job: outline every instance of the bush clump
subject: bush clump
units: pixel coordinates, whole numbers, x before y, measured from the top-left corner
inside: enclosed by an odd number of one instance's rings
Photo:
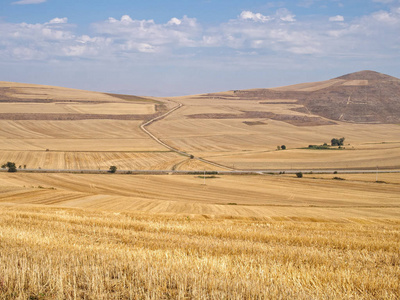
[[[15,163],[13,162],[7,162],[7,163],[2,165],[1,168],[5,169],[6,167],[8,170],[8,172],[17,172],[17,168]]]

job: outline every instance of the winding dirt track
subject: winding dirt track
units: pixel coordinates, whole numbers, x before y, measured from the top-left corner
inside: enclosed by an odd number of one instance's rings
[[[141,130],[147,134],[148,136],[161,145],[172,151],[173,151],[181,155],[191,158],[196,159],[204,163],[208,164],[221,168],[233,171],[235,169],[204,159],[199,157],[195,157],[187,152],[181,151],[169,145],[162,141],[147,129],[145,128],[148,126],[154,123],[163,119],[174,112],[182,107],[184,105],[181,103],[176,101],[169,100],[167,100],[178,104],[177,106],[173,107],[173,108],[162,115],[154,118],[146,122],[140,126]]]

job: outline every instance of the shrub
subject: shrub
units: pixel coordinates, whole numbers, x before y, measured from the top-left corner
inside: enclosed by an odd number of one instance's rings
[[[303,173],[301,172],[297,172],[296,174],[297,178],[302,178],[303,177]]]
[[[3,169],[6,168],[8,169],[8,172],[17,172],[17,170],[16,166],[14,162],[6,162],[8,163],[4,164],[1,166]]]
[[[339,139],[335,138],[334,137],[331,141],[331,145],[334,146],[343,146],[345,138],[343,137]]]
[[[110,166],[109,171],[111,173],[115,173],[117,171],[117,167],[115,166]]]

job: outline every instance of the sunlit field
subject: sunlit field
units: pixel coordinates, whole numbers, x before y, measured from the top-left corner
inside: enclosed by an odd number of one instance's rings
[[[273,217],[257,218],[235,217],[214,217],[186,215],[165,215],[106,212],[76,209],[64,209],[39,206],[16,206],[2,204],[0,218],[1,249],[0,268],[0,298],[5,299],[162,299],[170,298],[217,299],[266,299],[398,299],[400,295],[400,257],[399,253],[400,223],[399,219],[345,219]]]

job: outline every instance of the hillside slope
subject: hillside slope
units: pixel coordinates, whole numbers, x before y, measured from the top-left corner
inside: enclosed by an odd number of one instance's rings
[[[395,124],[400,122],[400,79],[380,73],[372,71],[360,71],[335,78],[327,81],[299,84],[285,87],[265,89],[239,90],[226,97],[230,100],[286,100],[296,100],[296,103],[304,106],[296,111],[306,112],[336,121],[359,123]],[[213,94],[207,94],[206,97],[212,96]],[[218,96],[222,96],[217,94],[213,95]]]

